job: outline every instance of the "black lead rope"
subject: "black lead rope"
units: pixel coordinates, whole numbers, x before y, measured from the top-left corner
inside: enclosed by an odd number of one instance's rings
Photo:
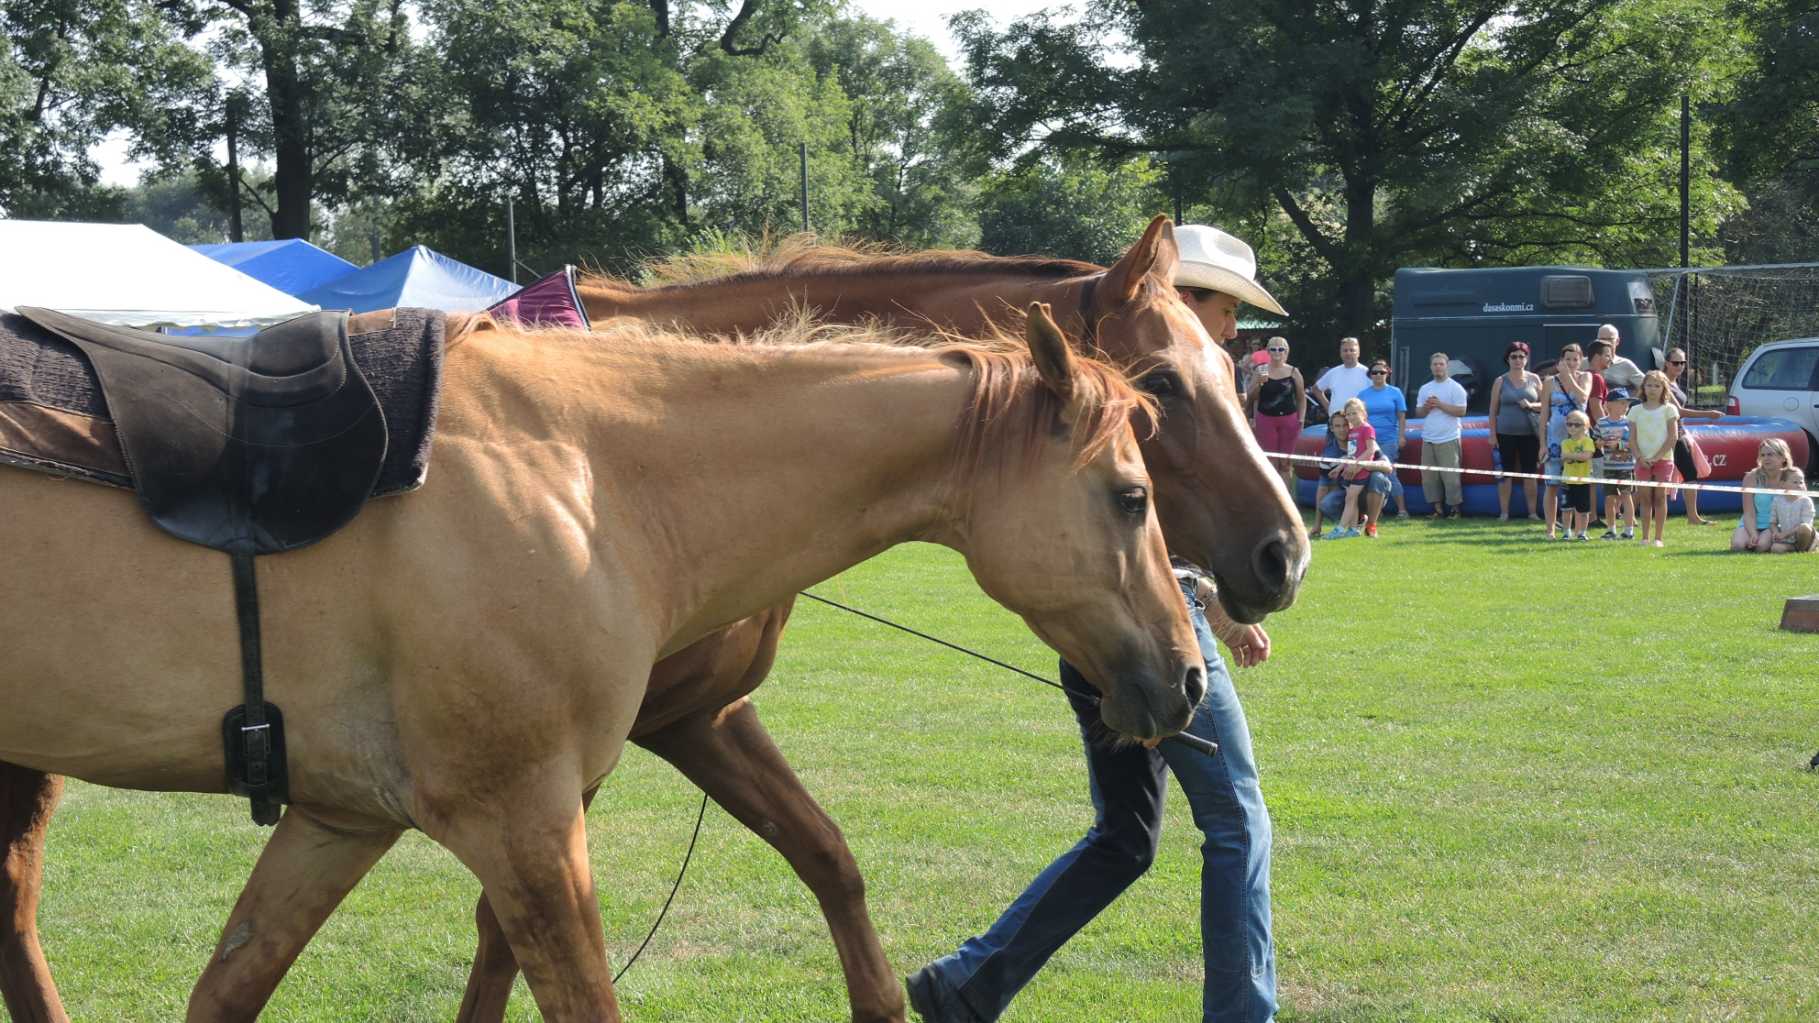
[[[1100,699],[1097,695],[1076,693],[1059,683],[989,656],[889,620],[804,591],[800,595],[815,601],[899,630],[997,666],[1006,670],[1079,697],[1097,706]],[[693,833],[672,890],[642,943],[613,978],[615,985],[635,963],[651,942],[675,899],[696,847],[703,823],[708,798],[704,793]],[[1170,737],[1164,741],[1176,743],[1210,756],[1218,755],[1217,743],[1183,732]]]
[[[848,612],[863,618],[888,626],[973,657],[1085,700],[1094,706],[1100,704],[1100,697],[1093,694],[1078,693],[1057,682],[972,650],[877,616],[804,591],[801,596]],[[1163,741],[1179,744],[1210,756],[1217,755],[1218,747],[1215,742],[1183,732],[1169,737]]]
[[[694,831],[671,892],[642,943],[615,975],[612,982],[616,984],[638,959],[648,946],[664,919],[676,896],[690,862],[700,834],[709,797],[704,792],[702,799]]]

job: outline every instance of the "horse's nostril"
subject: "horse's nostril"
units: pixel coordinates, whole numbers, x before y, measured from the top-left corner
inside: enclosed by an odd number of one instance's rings
[[[1193,665],[1186,669],[1183,680],[1183,692],[1192,706],[1198,706],[1205,694],[1206,690],[1205,670],[1203,666]]]
[[[1257,548],[1254,555],[1254,569],[1259,582],[1266,588],[1275,589],[1282,587],[1287,583],[1290,572],[1290,560],[1288,546],[1284,540],[1278,537],[1267,541]]]

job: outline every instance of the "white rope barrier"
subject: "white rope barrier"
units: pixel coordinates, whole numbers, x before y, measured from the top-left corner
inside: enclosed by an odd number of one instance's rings
[[[1530,479],[1552,483],[1643,487],[1674,490],[1690,490],[1739,494],[1747,489],[1750,493],[1777,496],[1810,497],[1819,502],[1819,491],[1757,488],[1736,485],[1683,482],[1666,482],[1636,479],[1619,479],[1604,477],[1567,477],[1563,475],[1540,474],[1501,470],[1388,462],[1392,469],[1424,471],[1484,476],[1496,479]],[[1335,458],[1316,455],[1289,455],[1265,452],[1267,458],[1292,462],[1315,463],[1322,466],[1383,464],[1386,460],[1365,461],[1341,457]],[[1363,478],[1356,481],[1344,481],[1363,483]]]

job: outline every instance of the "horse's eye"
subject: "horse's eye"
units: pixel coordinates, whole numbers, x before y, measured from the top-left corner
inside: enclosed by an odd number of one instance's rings
[[[1147,489],[1142,486],[1133,486],[1118,491],[1116,498],[1120,511],[1133,516],[1143,516],[1147,510]]]
[[[1181,390],[1181,381],[1177,374],[1172,371],[1159,371],[1150,374],[1142,379],[1141,386],[1148,393],[1158,398],[1167,398],[1179,394]]]

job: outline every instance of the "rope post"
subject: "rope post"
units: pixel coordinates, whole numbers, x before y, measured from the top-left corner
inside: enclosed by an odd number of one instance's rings
[[[1800,597],[1788,598],[1785,603],[1783,615],[1779,626],[1781,630],[1806,633],[1819,633],[1819,594]]]

